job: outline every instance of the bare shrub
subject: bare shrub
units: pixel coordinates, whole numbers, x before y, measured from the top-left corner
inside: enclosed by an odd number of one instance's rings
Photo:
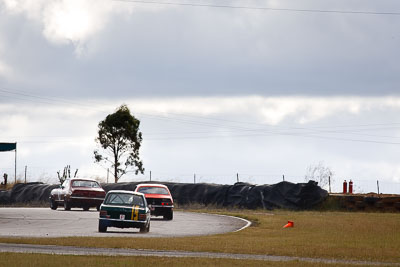
[[[318,182],[318,184],[321,188],[328,189],[329,184],[329,180],[330,178],[332,184],[334,182],[333,177],[334,173],[331,169],[331,168],[325,165],[323,161],[321,161],[317,164],[313,164],[308,167],[306,171],[305,180],[305,181],[309,181],[312,180]]]

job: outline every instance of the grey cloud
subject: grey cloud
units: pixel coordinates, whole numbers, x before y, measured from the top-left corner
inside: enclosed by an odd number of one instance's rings
[[[51,43],[45,39],[39,24],[32,23],[21,15],[5,14],[2,18],[0,37],[3,44],[0,57],[18,73],[19,80],[0,80],[3,86],[24,90],[71,97],[169,96],[220,95],[399,95],[399,53],[400,37],[393,25],[400,18],[387,16],[271,12],[175,7],[152,12],[136,11],[129,18],[114,16],[103,30],[82,46],[86,48],[81,56],[77,56],[73,43],[63,45]]]

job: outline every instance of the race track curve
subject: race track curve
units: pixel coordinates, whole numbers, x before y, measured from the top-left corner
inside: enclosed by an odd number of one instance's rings
[[[99,213],[94,209],[87,211],[80,209],[73,209],[70,211],[64,211],[63,209],[53,210],[49,208],[0,208],[0,237],[54,237],[83,236],[102,237],[107,236],[130,237],[173,237],[192,236],[217,234],[236,231],[248,226],[249,222],[241,218],[200,213],[182,212],[174,211],[174,220],[170,221],[163,220],[162,217],[151,217],[151,231],[145,234],[139,233],[139,229],[129,228],[122,229],[116,228],[108,228],[107,233],[98,233],[98,219]]]

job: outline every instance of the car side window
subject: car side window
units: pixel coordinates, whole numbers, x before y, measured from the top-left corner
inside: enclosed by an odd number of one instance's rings
[[[141,196],[133,195],[132,198],[133,196],[132,201],[132,205],[143,207],[144,207],[143,197]]]
[[[143,195],[142,199],[143,207],[147,206],[148,205],[145,197]]]
[[[91,185],[91,187],[96,188],[101,188],[100,184],[96,182],[92,182]]]

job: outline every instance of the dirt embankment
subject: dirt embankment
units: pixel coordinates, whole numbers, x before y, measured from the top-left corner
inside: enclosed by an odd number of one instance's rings
[[[351,211],[355,210],[370,211],[384,211],[393,212],[400,211],[400,195],[390,194],[383,194],[370,193],[366,194],[330,194],[325,203],[328,205],[336,207],[339,209],[347,210]]]

